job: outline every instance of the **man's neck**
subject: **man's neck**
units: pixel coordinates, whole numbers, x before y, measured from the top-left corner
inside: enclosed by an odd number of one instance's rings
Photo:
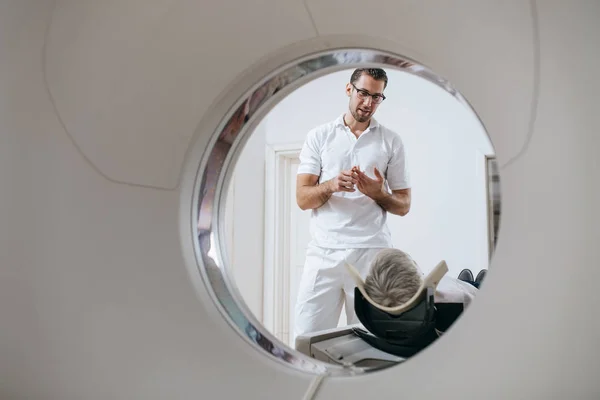
[[[370,119],[365,122],[360,122],[356,121],[352,115],[346,112],[343,119],[346,126],[348,126],[352,133],[357,137],[361,135],[369,126],[371,121]]]

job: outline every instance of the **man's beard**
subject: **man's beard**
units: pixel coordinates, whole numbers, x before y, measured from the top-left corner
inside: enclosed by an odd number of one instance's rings
[[[370,113],[367,115],[362,115],[358,113],[358,109],[354,110],[351,110],[351,113],[354,119],[358,122],[363,123],[369,121],[371,117],[371,113]]]

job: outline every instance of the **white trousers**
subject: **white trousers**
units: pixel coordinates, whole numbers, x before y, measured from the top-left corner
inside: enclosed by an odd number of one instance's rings
[[[351,277],[348,273],[344,263],[348,262],[357,268],[363,278],[367,275],[370,264],[381,248],[335,249],[321,248],[310,244],[307,250],[303,273],[300,281],[295,309],[294,330],[294,342],[296,337],[308,333],[337,327],[343,305],[345,305],[347,324],[354,324],[359,322],[354,311],[354,292],[355,284]]]

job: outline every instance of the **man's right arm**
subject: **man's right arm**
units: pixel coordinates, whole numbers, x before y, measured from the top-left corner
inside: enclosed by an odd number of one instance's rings
[[[343,171],[336,177],[318,185],[319,176],[311,174],[297,174],[296,197],[298,206],[303,210],[319,208],[329,200],[334,193],[342,191],[351,192],[355,191],[354,186],[357,182],[357,175],[351,171]]]
[[[296,196],[297,204],[303,210],[318,208],[328,201],[334,192],[331,187],[330,181],[328,181],[318,184],[319,176],[308,174],[297,174]]]

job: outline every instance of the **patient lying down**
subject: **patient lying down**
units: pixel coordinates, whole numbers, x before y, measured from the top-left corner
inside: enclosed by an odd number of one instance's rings
[[[420,287],[424,275],[416,263],[407,253],[395,248],[388,248],[380,251],[372,262],[368,274],[365,279],[364,289],[374,302],[385,307],[394,307],[404,304],[416,294]],[[444,275],[437,287],[434,297],[435,303],[462,303],[465,308],[479,291],[476,287],[459,279]]]

